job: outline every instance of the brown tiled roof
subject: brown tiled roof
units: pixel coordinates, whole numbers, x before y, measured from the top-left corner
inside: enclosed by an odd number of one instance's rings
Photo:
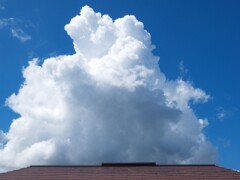
[[[163,180],[204,180],[240,180],[240,173],[232,170],[227,169],[213,165],[156,165],[152,163],[143,164],[135,163],[129,164],[102,164],[102,166],[32,166],[18,170],[13,171],[5,173],[0,173],[0,179],[3,180],[63,180],[78,180],[76,179],[85,180],[93,180],[100,179],[104,180],[113,179],[117,179],[121,180],[126,179],[139,180],[137,179],[156,180],[154,179]]]

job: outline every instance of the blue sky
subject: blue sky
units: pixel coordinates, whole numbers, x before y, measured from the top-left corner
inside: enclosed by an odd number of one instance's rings
[[[226,167],[234,169],[240,169],[240,157],[239,153],[240,145],[239,137],[240,97],[239,98],[240,86],[239,81],[240,73],[239,69],[240,65],[240,25],[239,21],[240,17],[240,2],[231,0],[230,1],[218,0],[207,1],[173,0],[149,1],[145,0],[139,1],[135,0],[129,1],[86,1],[74,0],[70,1],[64,0],[60,1],[56,0],[34,0],[36,1],[24,0],[20,1],[14,0],[10,1],[4,0],[0,2],[0,82],[1,86],[0,91],[0,129],[7,132],[12,119],[18,117],[11,109],[5,106],[5,101],[12,93],[16,93],[23,82],[22,72],[22,68],[27,66],[29,60],[36,57],[43,59],[53,56],[64,54],[73,54],[74,50],[72,45],[72,41],[66,33],[64,27],[79,11],[83,5],[90,5],[95,11],[104,14],[108,14],[114,19],[121,17],[127,14],[134,14],[138,20],[144,23],[144,27],[151,34],[152,42],[157,46],[153,53],[160,57],[160,68],[169,80],[174,80],[180,77],[187,81],[189,81],[196,87],[203,89],[211,98],[207,103],[203,104],[192,105],[196,114],[202,117],[206,117],[209,122],[209,126],[204,129],[207,138],[211,142],[218,148],[220,165]]]

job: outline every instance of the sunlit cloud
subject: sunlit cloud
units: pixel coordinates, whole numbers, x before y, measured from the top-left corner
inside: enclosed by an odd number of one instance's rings
[[[205,137],[203,130],[208,124],[208,120],[195,114],[189,102],[200,103],[207,102],[210,96],[200,89],[195,87],[190,83],[181,79],[171,81],[167,80],[164,73],[160,71],[158,63],[159,57],[152,53],[154,46],[151,41],[151,34],[144,29],[144,24],[137,20],[135,16],[127,15],[114,21],[110,16],[95,12],[90,7],[86,6],[81,9],[80,14],[71,19],[70,23],[65,26],[66,33],[72,38],[75,54],[57,56],[46,59],[40,64],[37,59],[30,61],[28,66],[23,71],[23,76],[25,80],[18,92],[11,95],[7,101],[8,106],[21,116],[13,121],[8,132],[2,133],[4,142],[0,151],[0,171],[5,171],[34,164],[44,165],[57,164],[98,164],[105,162],[153,161],[164,164],[205,163],[213,163],[217,161],[217,150]],[[13,33],[17,37],[20,33],[16,29]]]

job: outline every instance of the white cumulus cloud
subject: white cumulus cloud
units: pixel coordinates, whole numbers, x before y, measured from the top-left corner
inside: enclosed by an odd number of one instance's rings
[[[216,161],[217,152],[215,148],[206,138],[202,130],[208,123],[205,118],[198,118],[190,107],[189,102],[206,102],[209,97],[203,90],[193,87],[191,83],[179,79],[175,81],[168,81],[160,70],[158,64],[159,58],[152,53],[153,47],[150,34],[144,29],[144,25],[133,16],[128,16],[114,20],[110,16],[95,12],[90,7],[86,6],[81,9],[80,14],[76,16],[65,26],[65,30],[72,39],[76,53],[72,55],[64,55],[45,59],[41,65],[36,58],[22,71],[25,80],[18,93],[11,95],[6,102],[20,117],[13,120],[8,132],[2,135],[5,141],[0,150],[0,170],[5,171],[34,164],[97,164],[104,162],[154,161],[160,163],[212,163]]]

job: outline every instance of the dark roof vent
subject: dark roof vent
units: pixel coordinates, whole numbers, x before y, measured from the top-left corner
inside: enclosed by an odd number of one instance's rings
[[[123,162],[121,163],[102,163],[102,166],[105,167],[120,167],[118,166],[123,167],[127,167],[131,166],[129,167],[138,166],[156,166],[156,162],[135,162],[127,163]]]

